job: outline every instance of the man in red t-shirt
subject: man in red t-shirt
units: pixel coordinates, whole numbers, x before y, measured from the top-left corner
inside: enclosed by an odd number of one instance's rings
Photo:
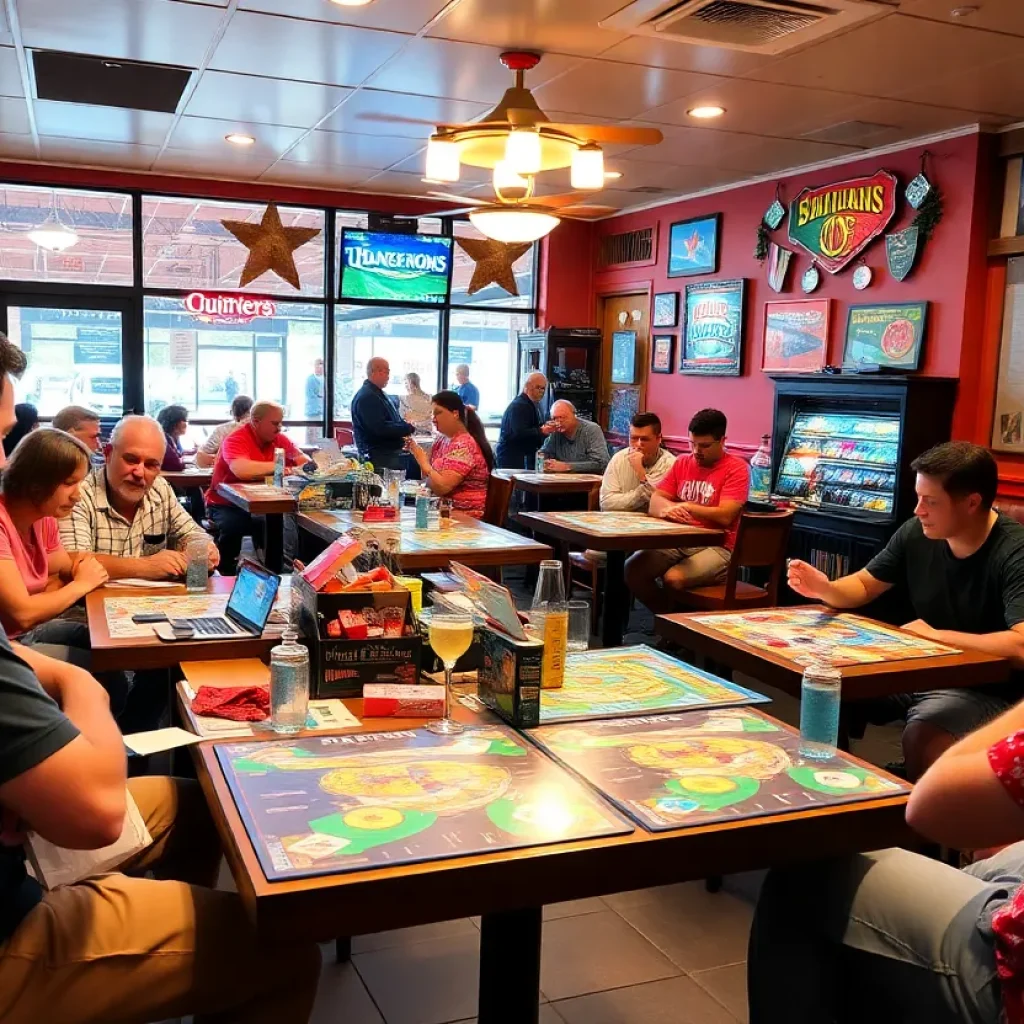
[[[308,459],[281,431],[284,414],[284,408],[274,402],[262,401],[252,405],[248,422],[226,437],[218,454],[206,499],[209,516],[217,530],[221,572],[234,576],[243,538],[253,533],[254,527],[262,523],[262,517],[254,517],[244,510],[233,505],[216,491],[219,483],[260,482],[274,472],[274,448],[284,448],[287,474],[292,467],[304,464]]]
[[[673,610],[672,592],[713,584],[725,575],[735,542],[739,518],[749,490],[749,468],[744,460],[725,451],[727,421],[723,412],[705,408],[694,415],[688,425],[692,454],[680,456],[652,494],[649,515],[670,521],[726,530],[725,543],[723,547],[696,547],[637,551],[625,563],[625,577],[630,590],[654,613],[664,613]]]

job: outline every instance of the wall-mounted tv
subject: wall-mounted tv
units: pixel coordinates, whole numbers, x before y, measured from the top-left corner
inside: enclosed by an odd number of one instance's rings
[[[444,303],[449,292],[452,267],[452,238],[437,235],[372,232],[345,228],[343,232],[340,247],[341,284],[340,293],[343,299],[359,301],[368,299],[393,302]]]

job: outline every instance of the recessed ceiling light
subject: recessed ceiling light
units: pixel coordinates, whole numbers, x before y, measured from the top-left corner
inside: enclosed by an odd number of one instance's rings
[[[242,133],[229,133],[224,137],[227,142],[237,146],[250,146],[254,144],[256,140],[253,136]]]
[[[953,18],[963,18],[977,13],[979,9],[977,5],[965,5],[953,8],[950,13]]]
[[[618,171],[610,170],[605,170],[604,175],[605,179],[610,180],[614,180],[622,178],[622,172]]]
[[[339,6],[350,7],[354,7],[365,6],[374,1],[372,0],[331,0],[331,2]]]
[[[718,117],[725,113],[725,108],[717,105],[702,105],[690,109],[686,112],[689,116],[700,119],[709,119]]]

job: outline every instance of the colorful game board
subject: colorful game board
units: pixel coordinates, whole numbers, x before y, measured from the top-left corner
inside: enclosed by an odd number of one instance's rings
[[[957,649],[910,634],[855,615],[814,607],[766,610],[724,615],[693,616],[693,620],[732,639],[803,665],[823,656],[840,666],[895,661],[960,653]]]
[[[589,483],[594,483],[601,479],[600,475],[581,473],[555,473],[515,472],[516,481],[538,484],[543,484],[549,482],[576,482],[583,481]]]
[[[678,527],[682,530],[683,524],[675,524],[640,513],[616,512],[557,512],[544,514],[548,520],[572,528],[584,530],[601,535],[664,533],[674,527]]]
[[[654,832],[791,812],[907,793],[910,786],[840,755],[826,761],[806,761],[798,755],[798,733],[749,707],[688,712],[683,714],[593,721],[574,725],[542,726],[529,732],[532,739],[613,802],[648,831]]]
[[[768,702],[769,698],[735,685],[646,646],[640,645],[624,648],[592,651],[568,656],[564,687],[541,691],[541,722],[572,721],[723,706]]]
[[[632,832],[632,827],[571,775],[509,729],[493,726],[468,729],[458,736],[444,737],[417,730],[216,745],[217,758],[268,881],[338,873],[371,867],[390,866]]]

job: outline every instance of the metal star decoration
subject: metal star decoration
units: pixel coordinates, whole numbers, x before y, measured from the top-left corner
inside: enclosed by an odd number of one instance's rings
[[[292,252],[321,233],[319,228],[283,227],[276,203],[269,203],[259,224],[233,220],[221,220],[222,225],[250,251],[241,275],[239,287],[243,287],[271,270],[295,288],[300,289],[299,277]]]
[[[506,243],[490,239],[466,239],[456,237],[457,245],[474,261],[475,267],[466,295],[473,295],[492,282],[512,296],[519,295],[513,271],[513,265],[517,259],[530,250],[532,243]]]

